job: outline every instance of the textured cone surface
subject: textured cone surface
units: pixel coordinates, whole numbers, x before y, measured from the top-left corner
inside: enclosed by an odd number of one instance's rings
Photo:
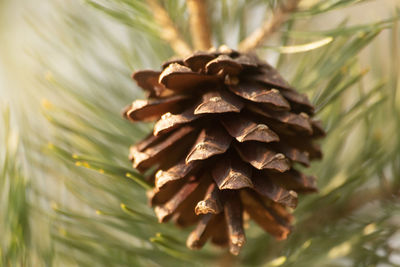
[[[160,72],[147,70],[135,72],[132,77],[148,94],[148,99],[134,101],[124,112],[124,116],[131,121],[156,121],[153,134],[131,147],[130,156],[134,167],[143,172],[151,168],[157,168],[153,175],[154,188],[149,194],[150,201],[160,222],[172,220],[179,226],[197,225],[188,238],[187,245],[193,249],[199,249],[209,240],[218,246],[228,246],[231,253],[237,255],[246,242],[243,218],[244,211],[263,229],[279,240],[285,239],[291,230],[292,216],[287,208],[295,208],[297,204],[297,193],[316,192],[315,178],[301,173],[295,169],[295,163],[308,166],[312,159],[321,158],[322,154],[314,140],[325,135],[320,123],[312,119],[314,108],[305,96],[294,90],[275,69],[252,54],[243,54],[225,47],[209,52],[197,52],[187,58],[168,61],[164,63]]]

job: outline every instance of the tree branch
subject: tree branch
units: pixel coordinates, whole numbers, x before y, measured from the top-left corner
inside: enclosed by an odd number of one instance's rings
[[[239,50],[243,52],[248,52],[255,49],[261,45],[267,37],[273,33],[289,18],[290,14],[294,12],[297,8],[301,0],[288,0],[286,4],[279,7],[274,11],[270,20],[265,21],[261,27],[257,29],[239,44]]]
[[[211,46],[211,37],[207,11],[207,0],[188,0],[187,3],[190,15],[190,23],[191,33],[195,49],[204,50],[208,50]]]
[[[153,12],[156,22],[162,27],[161,36],[166,42],[168,42],[177,55],[182,56],[187,55],[191,53],[191,49],[189,45],[184,41],[168,14],[166,10],[159,4],[158,0],[147,0],[147,2]]]

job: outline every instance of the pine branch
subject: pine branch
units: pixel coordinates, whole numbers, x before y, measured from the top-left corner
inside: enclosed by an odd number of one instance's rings
[[[392,200],[399,199],[399,186],[392,185],[387,188],[381,189],[383,188],[366,189],[353,194],[353,196],[347,201],[345,206],[339,205],[334,205],[327,207],[325,206],[321,207],[314,212],[312,216],[303,222],[299,228],[303,231],[308,231],[312,232],[319,226],[326,225],[327,223],[331,223],[347,217],[364,207],[367,204],[375,201],[379,201]],[[325,214],[324,216],[321,216],[321,212]]]
[[[210,27],[209,26],[207,11],[207,0],[188,0],[187,3],[190,15],[190,21],[191,33],[193,40],[195,49],[206,50],[212,46],[211,41]]]
[[[270,20],[265,21],[261,27],[257,29],[239,44],[239,50],[246,52],[253,50],[260,46],[264,41],[266,39],[272,34],[289,18],[290,14],[294,12],[297,8],[301,0],[290,0],[285,4],[280,6],[274,11]]]
[[[141,92],[131,89],[130,70],[143,65],[157,62],[165,56],[163,39],[180,55],[192,49],[182,38],[178,39],[165,29],[171,27],[179,35],[177,28],[187,17],[184,1],[86,0],[94,7],[111,16],[120,24],[125,24],[135,30],[108,39],[114,28],[102,23],[104,18],[90,15],[90,9],[80,12],[82,6],[66,10],[61,6],[52,10],[58,16],[71,18],[67,23],[63,20],[48,24],[41,22],[42,13],[31,10],[33,24],[44,37],[40,46],[33,46],[32,51],[38,54],[34,71],[27,71],[29,80],[36,81],[43,68],[50,70],[45,82],[34,83],[42,94],[30,94],[29,83],[13,114],[21,113],[21,133],[25,133],[22,152],[30,152],[26,171],[32,175],[27,186],[14,171],[14,157],[8,157],[10,175],[6,179],[15,189],[3,188],[14,196],[13,205],[6,205],[5,219],[11,219],[4,229],[13,235],[10,255],[15,259],[33,254],[34,260],[52,264],[88,266],[106,265],[141,266],[155,265],[166,266],[187,266],[191,261],[198,265],[299,266],[341,265],[342,258],[333,258],[329,252],[350,244],[350,251],[343,259],[344,264],[358,266],[377,265],[381,262],[370,261],[378,247],[387,254],[388,228],[378,223],[387,213],[389,220],[399,212],[397,203],[390,205],[395,198],[391,186],[384,190],[365,189],[376,183],[382,169],[390,182],[400,176],[399,158],[400,142],[395,137],[400,125],[395,112],[390,108],[381,101],[373,101],[387,95],[394,99],[395,92],[379,87],[357,94],[357,88],[347,83],[359,75],[359,67],[352,65],[361,49],[369,44],[380,29],[388,28],[389,22],[352,27],[338,26],[329,31],[316,32],[306,27],[300,32],[288,30],[285,34],[289,37],[333,36],[335,41],[319,50],[294,56],[289,61],[297,69],[295,84],[316,99],[318,103],[327,103],[318,115],[330,129],[338,129],[324,140],[325,161],[313,167],[322,185],[332,185],[331,194],[308,199],[296,214],[298,223],[290,238],[284,242],[268,241],[256,226],[248,236],[248,244],[242,256],[234,258],[210,245],[200,251],[191,252],[183,246],[187,231],[167,225],[159,224],[147,205],[144,190],[132,183],[132,179],[140,183],[127,158],[128,146],[149,132],[148,125],[131,125],[120,118],[119,111],[133,95],[138,98]],[[237,31],[237,19],[242,16],[241,27],[245,27],[245,7],[251,3],[258,4],[264,1],[207,1],[221,11],[221,18],[212,29],[224,39],[224,32]],[[49,124],[41,124],[38,116],[25,116],[42,95],[51,98],[54,105],[43,113],[49,120]],[[354,0],[331,0],[328,4],[317,3],[309,10],[294,15],[311,16],[360,1]],[[65,73],[65,66],[60,65],[57,57],[47,57],[49,51],[67,61],[75,71]],[[371,234],[359,233],[353,229],[362,229],[370,220],[377,229]],[[354,132],[363,143],[352,142],[351,148],[354,153],[348,153],[348,136]],[[340,183],[342,176],[359,178],[360,183]],[[150,37],[146,42],[137,42],[136,30]],[[37,234],[20,230],[27,221],[27,229],[48,229]],[[51,124],[52,131],[45,135],[36,133]],[[99,40],[107,49],[91,49]],[[65,43],[65,36],[74,36],[74,43]],[[367,173],[358,173],[358,168],[372,167]],[[49,140],[53,143],[52,149],[43,150]],[[52,203],[57,203],[51,211],[44,209]],[[384,69],[383,61],[374,65],[379,69]],[[367,205],[376,202],[382,203],[378,208]],[[147,3],[156,3],[162,12]],[[30,105],[23,105],[24,98],[28,98]],[[381,75],[372,78],[381,82]],[[278,30],[283,21],[269,35]],[[393,69],[390,77],[398,73]],[[8,252],[2,249],[3,258]],[[127,37],[133,44],[126,44]],[[387,209],[383,215],[379,209]],[[42,178],[48,186],[43,187]],[[97,64],[87,64],[88,60]],[[162,19],[153,19],[161,15]]]
[[[177,55],[183,56],[191,53],[191,49],[189,45],[184,41],[168,14],[166,10],[159,4],[158,0],[147,0],[148,5],[153,12],[156,22],[162,27],[161,36],[164,40],[168,42]]]

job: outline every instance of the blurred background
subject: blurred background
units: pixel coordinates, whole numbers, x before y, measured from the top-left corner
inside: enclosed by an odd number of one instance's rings
[[[277,68],[295,87],[308,95],[317,108],[317,117],[322,120],[329,135],[323,142],[324,159],[303,171],[318,175],[319,194],[302,197],[295,212],[296,220],[294,232],[287,241],[276,242],[252,223],[247,233],[247,246],[239,257],[230,256],[224,250],[208,245],[201,251],[190,251],[184,246],[189,229],[177,229],[171,224],[159,225],[147,203],[143,178],[132,169],[127,158],[129,145],[139,140],[150,131],[152,125],[128,123],[121,118],[121,109],[143,94],[130,77],[134,70],[146,68],[158,69],[161,63],[175,54],[160,37],[161,27],[155,21],[145,1],[124,0],[84,1],[46,0],[0,0],[0,105],[2,116],[0,127],[0,255],[3,266],[185,266],[189,264],[203,266],[400,266],[400,207],[399,203],[400,167],[400,41],[398,24],[400,0],[303,0],[297,13],[256,52]],[[271,0],[208,1],[215,47],[225,43],[236,49],[239,42],[261,24],[279,2]],[[185,1],[160,1],[186,40],[190,42]],[[301,45],[313,43],[327,38],[333,39],[325,45],[301,51]],[[296,53],[285,53],[285,47],[291,47]]]

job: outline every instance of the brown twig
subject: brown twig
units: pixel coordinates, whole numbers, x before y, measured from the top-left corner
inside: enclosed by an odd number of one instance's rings
[[[207,0],[187,0],[187,4],[190,15],[190,23],[191,33],[193,40],[193,42],[195,49],[204,50],[208,50],[211,46],[211,37],[207,11]]]
[[[168,14],[166,10],[159,4],[158,0],[146,0],[153,13],[156,21],[162,28],[161,35],[162,38],[169,43],[177,55],[183,56],[187,55],[191,53],[191,49],[189,45],[184,41]]]
[[[288,0],[285,5],[282,5],[274,11],[270,20],[265,21],[261,27],[257,29],[239,44],[239,50],[245,52],[253,50],[262,44],[266,38],[276,31],[285,21],[289,18],[290,14],[296,10],[301,0]]]

